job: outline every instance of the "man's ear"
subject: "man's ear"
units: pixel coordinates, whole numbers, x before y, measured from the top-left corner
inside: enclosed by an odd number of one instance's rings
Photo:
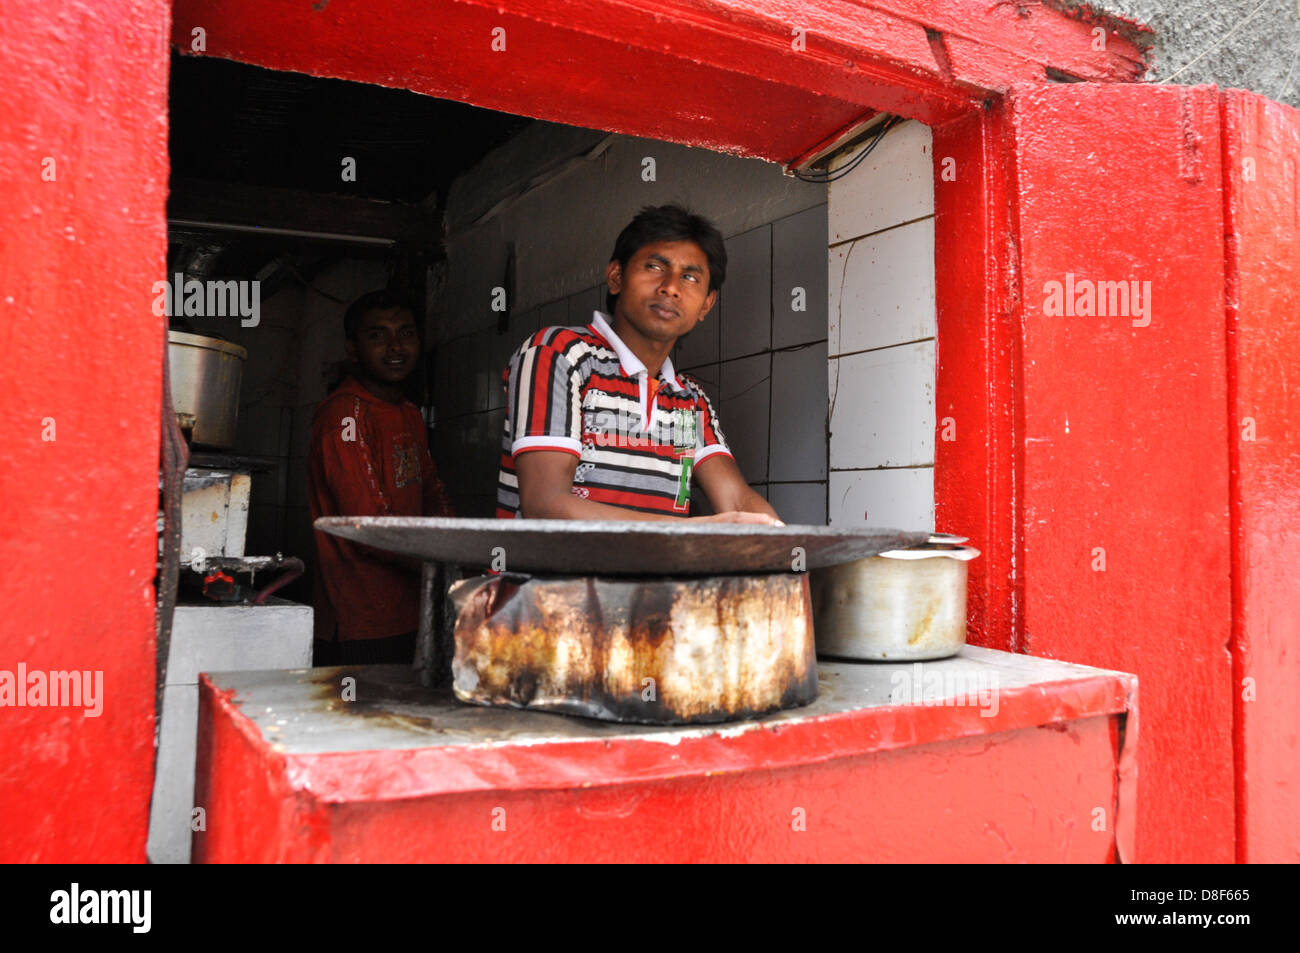
[[[705,316],[711,311],[715,304],[718,296],[718,291],[715,289],[710,291],[705,301],[705,306],[700,315],[701,322]]]
[[[611,294],[617,295],[621,293],[622,270],[618,259],[612,259],[607,266],[606,273],[607,286]]]

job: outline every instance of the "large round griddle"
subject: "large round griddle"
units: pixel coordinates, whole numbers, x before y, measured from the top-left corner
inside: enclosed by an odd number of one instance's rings
[[[374,547],[434,562],[491,567],[507,571],[530,573],[679,576],[802,571],[843,563],[926,542],[930,534],[889,529],[796,525],[776,526],[675,521],[581,521],[534,519],[468,519],[433,517],[326,517],[314,521],[317,529]]]

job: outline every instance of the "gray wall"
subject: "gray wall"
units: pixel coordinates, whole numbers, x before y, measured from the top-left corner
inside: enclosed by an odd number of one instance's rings
[[[231,452],[273,458],[276,463],[271,473],[253,473],[246,550],[248,555],[272,555],[278,551],[314,562],[314,551],[306,482],[311,421],[317,404],[326,395],[326,380],[345,356],[342,317],[346,304],[364,292],[385,286],[389,275],[383,262],[346,260],[329,267],[311,281],[315,291],[296,284],[284,288],[262,302],[259,325],[243,329],[237,319],[193,317],[187,318],[200,333],[217,333],[249,350],[243,370],[236,444]],[[310,597],[309,575],[282,592],[286,597],[305,601]]]
[[[604,308],[603,275],[617,233],[643,205],[678,202],[714,220],[728,242],[729,272],[718,305],[701,328],[681,342],[673,364],[698,376],[716,406],[743,473],[789,521],[824,523],[826,466],[826,189],[786,176],[773,164],[642,139],[539,123],[492,153],[454,185],[448,201],[448,259],[440,281],[432,282],[429,306],[434,337],[440,340],[435,366],[435,457],[463,515],[492,515],[505,404],[499,373],[523,337],[543,326],[586,324],[593,308]],[[516,247],[516,299],[507,333],[496,333],[498,315],[491,310],[492,288],[503,283],[508,241]],[[804,287],[805,311],[793,312],[791,288]],[[646,158],[655,160],[654,181],[643,179]]]
[[[261,302],[258,326],[244,328],[237,317],[186,316],[185,320],[199,333],[222,337],[248,350],[241,374],[240,400],[235,445],[230,452],[271,458],[276,462],[272,472],[253,474],[245,553],[252,555],[272,554],[278,549],[290,554],[283,542],[288,518],[284,506],[293,412],[298,386],[296,371],[302,304],[298,288],[287,288]]]
[[[346,357],[342,320],[347,304],[364,293],[385,287],[388,281],[388,268],[382,261],[344,260],[329,267],[312,279],[312,289],[299,289],[300,301],[298,347],[292,358],[298,384],[293,403],[284,501],[284,551],[314,564],[314,540],[307,494],[307,458],[310,446],[311,424],[318,404],[328,393],[327,382]],[[305,581],[299,597],[307,599],[310,593]],[[257,493],[257,482],[254,478],[254,498]],[[254,519],[250,507],[250,528]]]
[[[1300,108],[1300,4],[1293,0],[1161,0],[1102,0],[1091,5],[1099,10],[1145,24],[1155,31],[1153,71],[1148,71],[1148,82],[1171,82],[1182,85],[1215,84],[1225,88],[1247,89]]]

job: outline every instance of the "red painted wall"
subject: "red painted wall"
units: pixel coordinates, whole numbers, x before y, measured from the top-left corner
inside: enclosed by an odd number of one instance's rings
[[[194,30],[203,29],[204,53],[273,68],[393,86],[510,113],[783,161],[793,159],[877,109],[936,123],[956,118],[1012,81],[1042,81],[1048,66],[1085,79],[1131,79],[1141,72],[1140,28],[1112,20],[1104,50],[1095,50],[1094,25],[1041,4],[990,4],[982,0],[857,0],[803,0],[795,7],[781,0],[519,0],[506,5],[490,0],[334,0],[326,5],[289,0],[175,0],[173,42],[182,52],[194,52]]]
[[[935,528],[969,536],[982,557],[968,564],[968,642],[1011,652],[1020,647],[1022,627],[1019,612],[1023,602],[1022,533],[1018,517],[1017,475],[1023,462],[1017,437],[1022,428],[1023,405],[1020,399],[1019,295],[1014,254],[1014,155],[1006,104],[1000,100],[985,109],[932,129],[935,191],[935,277],[938,342],[936,357]]]
[[[100,717],[86,717],[83,708],[0,707],[0,861],[143,861],[153,764],[155,524],[164,321],[151,312],[151,284],[165,272],[166,131],[168,3],[163,0],[86,0],[58,3],[10,0],[3,10],[4,97],[0,97],[0,217],[0,335],[7,369],[0,395],[0,553],[0,669],[102,671],[104,700]]]
[[[1292,864],[1300,860],[1300,630],[1297,567],[1300,563],[1300,389],[1296,383],[1300,350],[1300,112],[1247,92],[1225,91],[1222,98],[1228,296],[1228,442],[1232,496],[1233,614],[1231,691],[1236,711],[1238,860]]]
[[[769,863],[1099,863],[1115,861],[1112,835],[1092,830],[1090,819],[1097,805],[1110,809],[1114,796],[1113,719],[1098,719],[938,744],[775,771],[688,778],[632,786],[546,791],[509,791],[329,808],[328,859],[334,862],[424,862]],[[492,830],[495,808],[504,809],[506,831]],[[792,830],[793,809],[802,807],[805,830]],[[936,777],[951,778],[952,784],[935,783]]]
[[[1264,858],[1272,843],[1294,858],[1295,764],[1295,584],[1286,557],[1296,555],[1296,407],[1279,382],[1295,354],[1295,207],[1219,167],[1259,148],[1257,171],[1295,192],[1294,113],[1228,99],[1222,115],[1214,92],[1167,87],[1023,86],[1005,111],[991,91],[1041,80],[1047,65],[1093,79],[1127,78],[1135,49],[1121,36],[1091,56],[1091,25],[1036,5],[1020,10],[963,0],[936,12],[920,0],[854,5],[807,3],[809,49],[795,56],[783,3],[533,2],[499,15],[495,3],[398,0],[382,4],[178,0],[174,41],[187,50],[202,25],[209,55],[408,88],[523,114],[786,160],[873,108],[934,122],[937,137],[981,173],[949,193],[937,184],[938,222],[959,222],[990,258],[965,280],[994,283],[970,313],[979,334],[953,338],[952,285],[940,284],[940,399],[986,411],[970,418],[986,447],[939,447],[939,514],[966,514],[992,550],[972,593],[980,641],[1139,673],[1145,727],[1139,860],[1232,860],[1235,822],[1246,854]],[[154,0],[72,0],[56,5],[17,0],[5,6],[6,91],[0,103],[0,157],[7,188],[0,242],[0,324],[18,377],[3,391],[0,594],[7,608],[0,668],[103,670],[107,701],[100,719],[50,708],[0,709],[0,859],[142,859],[152,750],[152,579],[162,321],[151,314],[150,283],[164,272],[168,5]],[[1145,329],[1122,320],[1045,318],[1042,285],[1065,277],[1152,280],[1156,310]],[[1257,441],[1238,445],[1239,416],[1256,409]],[[941,243],[938,273],[975,254]],[[491,28],[506,25],[508,58],[491,51]],[[1254,676],[1258,701],[1241,700],[1239,679]],[[43,157],[55,158],[56,181],[41,181]],[[1093,571],[1094,546],[1106,549],[1106,572]],[[1224,226],[1237,236],[1224,271]],[[41,440],[44,418],[55,419],[56,440]],[[970,107],[988,98],[976,135]]]
[[[1149,862],[1226,862],[1234,859],[1234,829],[1229,547],[1222,194],[1218,100],[1214,88],[1074,84],[1019,90],[1011,99],[1015,147],[1021,328],[1022,474],[1019,487],[1024,589],[1022,651],[1135,673],[1139,676],[1144,736],[1139,787],[1138,860]],[[1052,316],[1047,313],[1047,282],[1066,282],[1069,273],[1077,280],[1150,282],[1149,325],[1144,316]]]

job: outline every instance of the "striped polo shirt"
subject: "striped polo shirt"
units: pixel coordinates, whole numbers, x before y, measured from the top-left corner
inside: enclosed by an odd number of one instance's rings
[[[717,452],[730,455],[713,406],[696,380],[676,373],[667,358],[656,379],[614,332],[603,312],[595,311],[588,327],[546,327],[524,341],[503,371],[507,400],[498,488],[497,517],[512,518],[518,515],[519,499],[514,457],[533,450],[566,451],[579,459],[571,491],[578,497],[630,509],[689,516],[692,468]]]

